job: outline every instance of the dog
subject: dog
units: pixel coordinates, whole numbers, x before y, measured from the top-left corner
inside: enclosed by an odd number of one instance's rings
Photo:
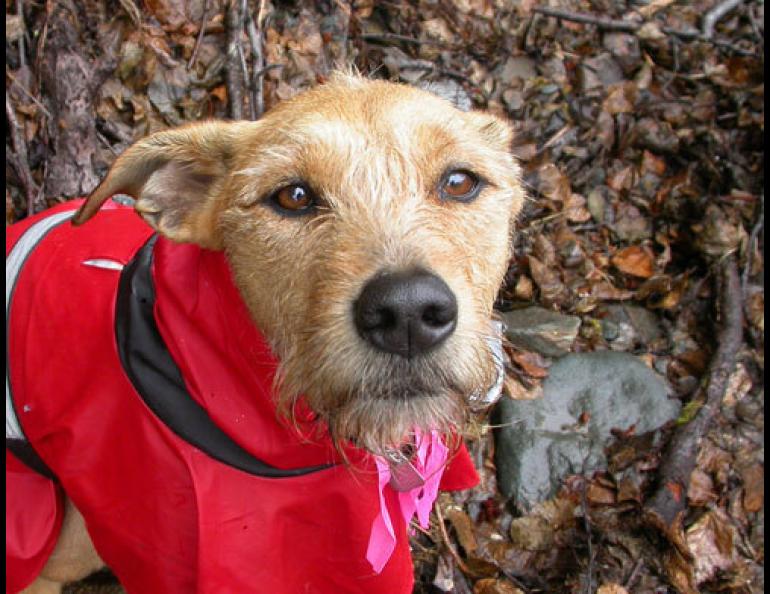
[[[413,512],[424,522],[437,490],[471,488],[478,478],[459,437],[473,403],[489,397],[502,381],[492,307],[508,264],[515,219],[525,197],[511,152],[512,128],[505,120],[485,112],[461,111],[439,97],[408,86],[338,72],[328,82],[278,105],[257,122],[201,122],[157,133],[136,143],[117,159],[103,183],[84,201],[69,202],[9,228],[7,244],[7,557],[6,592],[53,592],[107,564],[129,593],[234,592],[411,592],[413,581],[406,526]],[[132,207],[109,199],[122,193],[133,197]]]

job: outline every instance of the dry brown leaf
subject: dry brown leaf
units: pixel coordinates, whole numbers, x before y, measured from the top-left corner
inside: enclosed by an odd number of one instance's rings
[[[762,464],[757,463],[742,469],[740,474],[743,482],[744,492],[743,500],[744,508],[747,512],[758,512],[763,509],[764,497],[764,470]]]
[[[566,204],[572,194],[570,182],[568,177],[562,173],[554,163],[549,163],[539,169],[538,174],[538,190],[547,198]]]
[[[549,549],[554,543],[554,531],[552,526],[543,518],[532,516],[517,518],[512,521],[510,529],[510,534],[513,545],[518,548],[530,551],[543,551]]]
[[[715,509],[706,513],[687,530],[686,537],[687,545],[694,558],[694,581],[699,584],[714,578],[718,571],[727,571],[734,566],[733,532],[728,519],[721,511]]]
[[[692,564],[686,559],[682,555],[675,547],[671,547],[664,557],[663,563],[668,578],[680,594],[700,594],[697,589],[695,582]]]
[[[597,589],[596,594],[628,594],[628,591],[622,586],[618,584],[614,583],[607,583],[602,585]]]
[[[750,391],[753,386],[753,382],[744,364],[740,362],[736,364],[734,371],[730,374],[722,401],[725,406],[730,407],[734,406],[739,401],[745,397]]]
[[[506,375],[504,382],[504,388],[507,395],[514,400],[532,400],[543,396],[542,387],[539,383],[529,388],[525,386],[519,381],[513,377]]]
[[[688,488],[688,499],[691,505],[698,506],[705,506],[709,503],[713,502],[717,500],[717,496],[714,490],[713,482],[710,476],[699,468],[695,468],[691,474],[690,481]]]
[[[458,506],[451,506],[446,509],[444,513],[456,532],[458,541],[465,551],[467,555],[471,555],[475,553],[478,547],[474,532],[474,528],[473,523],[468,515]]]
[[[614,505],[617,501],[616,492],[612,489],[599,485],[594,482],[591,482],[586,489],[586,498],[591,504],[598,505]]]
[[[530,376],[540,379],[547,377],[549,364],[542,356],[537,353],[531,352],[523,352],[517,351],[512,353],[512,359]]]
[[[572,193],[570,195],[564,204],[564,210],[567,220],[571,222],[580,223],[586,222],[591,219],[591,214],[586,207],[586,198],[580,194]]]
[[[612,173],[607,180],[607,185],[612,189],[618,192],[625,190],[630,190],[634,185],[636,173],[634,166],[628,165]]]
[[[531,301],[533,297],[534,286],[531,279],[522,273],[518,278],[514,289],[514,293],[517,299],[525,301]]]
[[[541,298],[545,304],[558,303],[566,291],[558,273],[555,269],[547,266],[533,256],[529,256],[528,260],[531,276],[540,289]]]
[[[474,585],[473,594],[524,594],[522,590],[515,586],[507,580],[502,580],[491,578],[485,578],[477,581]]]
[[[664,159],[645,149],[643,153],[641,168],[642,172],[648,172],[661,177],[665,174],[666,168],[666,163]]]
[[[612,257],[611,261],[614,266],[623,273],[642,278],[648,278],[653,277],[655,261],[650,249],[645,246],[630,246],[618,252]]]
[[[633,82],[627,81],[626,82],[618,83],[611,85],[602,106],[603,110],[613,115],[621,113],[633,113],[635,109],[634,105],[638,91],[636,86]]]

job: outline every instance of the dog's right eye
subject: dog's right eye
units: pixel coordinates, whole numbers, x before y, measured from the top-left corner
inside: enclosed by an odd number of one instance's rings
[[[279,211],[289,215],[300,215],[312,210],[316,203],[315,197],[309,188],[301,184],[290,184],[280,189],[270,196],[270,201]]]

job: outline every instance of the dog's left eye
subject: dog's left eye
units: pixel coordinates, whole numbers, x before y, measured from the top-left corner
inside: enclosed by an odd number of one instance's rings
[[[287,214],[302,214],[312,209],[316,203],[315,197],[309,188],[301,184],[290,184],[280,189],[273,194],[270,199],[273,204],[281,211]]]
[[[476,198],[480,190],[482,185],[478,177],[474,174],[465,170],[454,170],[447,173],[442,179],[439,188],[439,194],[442,199],[448,199],[465,202],[470,201]]]

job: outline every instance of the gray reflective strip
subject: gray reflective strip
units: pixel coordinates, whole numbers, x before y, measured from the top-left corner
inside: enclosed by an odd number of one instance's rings
[[[27,229],[14,246],[6,260],[6,332],[8,332],[9,317],[11,297],[18,277],[22,267],[28,256],[45,235],[58,225],[68,220],[74,215],[75,210],[52,215],[37,222]],[[8,359],[11,354],[7,353],[6,358],[7,363],[6,372],[6,438],[25,439],[13,406],[10,389]]]

